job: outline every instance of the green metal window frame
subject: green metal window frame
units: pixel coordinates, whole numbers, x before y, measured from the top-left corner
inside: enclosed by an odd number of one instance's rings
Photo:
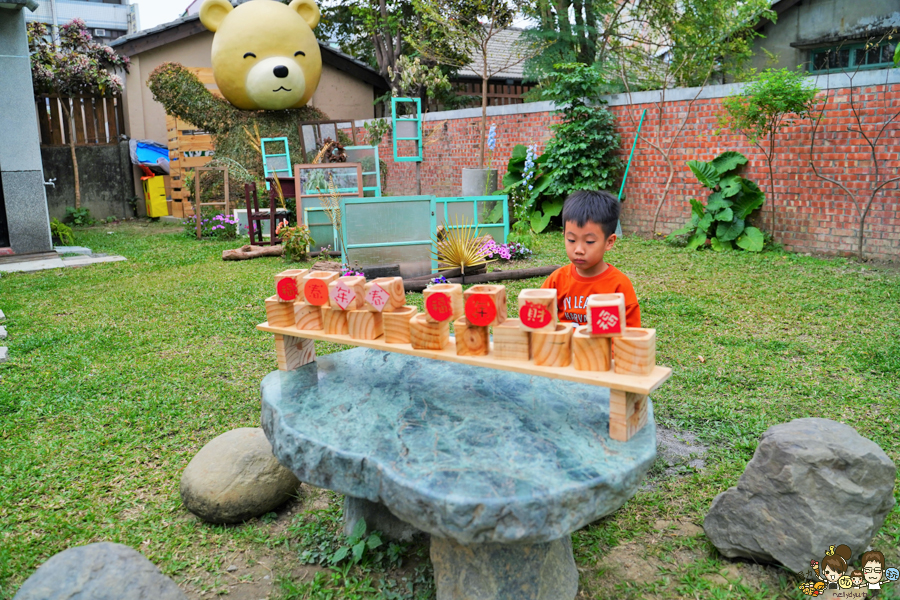
[[[288,137],[279,137],[277,138],[264,138],[260,139],[261,145],[262,160],[264,168],[264,176],[266,180],[266,189],[268,190],[270,186],[268,179],[270,176],[277,175],[284,172],[286,177],[292,177],[292,169],[288,141]],[[285,157],[286,169],[270,169],[268,163],[268,158]],[[269,154],[266,150],[266,143],[284,143],[284,154]]]
[[[476,229],[476,234],[478,229],[483,229],[500,228],[503,232],[502,244],[506,243],[509,232],[508,196],[504,195],[491,195],[489,196],[457,197],[439,197],[435,198],[436,204],[443,204],[444,227],[448,229],[462,227],[450,225],[448,214],[450,204],[457,203],[473,203],[474,225]],[[478,202],[502,202],[503,212],[502,223],[486,224],[479,223],[479,217]]]
[[[360,146],[349,146],[345,147],[345,150],[367,150],[371,149],[374,151],[375,167],[375,171],[373,172],[362,171],[363,178],[368,175],[375,175],[376,179],[376,186],[363,186],[363,192],[370,191],[374,191],[374,197],[381,197],[380,161],[378,147],[376,146],[370,146],[362,145]]]
[[[309,212],[326,212],[324,207],[303,207],[304,219],[303,221],[310,230],[314,227],[321,227],[330,226],[332,231],[332,249],[336,251],[342,250],[341,242],[337,230],[331,222],[329,221],[325,223],[310,223],[309,218]],[[310,251],[310,247],[307,245],[307,251]]]
[[[395,162],[422,162],[423,158],[422,119],[421,98],[406,98],[392,97],[391,103],[393,138],[393,153]],[[398,156],[398,141],[416,141],[418,152],[417,156],[410,156],[404,157]],[[415,118],[407,117],[397,117],[397,106],[402,103],[410,103],[415,104],[416,112]],[[412,137],[399,137],[398,123],[415,123],[416,127],[416,136]]]
[[[402,246],[425,245],[430,246],[432,255],[432,272],[437,271],[436,249],[433,239],[398,242],[389,242],[354,244],[348,243],[347,234],[347,205],[374,204],[378,203],[383,204],[401,202],[421,202],[426,200],[430,202],[430,232],[436,232],[436,200],[434,196],[426,195],[418,196],[395,196],[374,198],[370,197],[342,197],[340,203],[342,226],[342,260],[345,264],[349,264],[348,251],[359,248],[393,247]]]
[[[860,70],[877,69],[894,66],[892,60],[871,64],[859,65],[855,62],[859,50],[865,51],[867,43],[861,43],[857,44],[848,44],[833,46],[811,49],[808,66],[810,73],[821,74],[845,72],[858,69]],[[849,50],[848,66],[826,69],[814,69],[816,57],[823,54],[844,49]],[[880,47],[890,45],[890,41],[884,41],[877,46]]]

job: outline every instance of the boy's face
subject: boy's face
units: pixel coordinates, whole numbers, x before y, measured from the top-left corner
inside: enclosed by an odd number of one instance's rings
[[[882,577],[881,563],[877,561],[869,561],[864,566],[864,576],[867,582],[872,583],[876,583],[880,581]]]
[[[584,277],[590,277],[600,274],[606,268],[603,260],[605,253],[612,248],[616,239],[615,233],[606,237],[599,224],[588,221],[581,227],[574,221],[567,221],[565,225],[565,243],[567,256],[574,265],[578,274]]]

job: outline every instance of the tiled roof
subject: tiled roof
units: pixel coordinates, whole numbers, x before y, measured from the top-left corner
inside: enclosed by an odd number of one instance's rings
[[[518,54],[516,44],[524,30],[516,28],[508,28],[497,33],[488,41],[488,69],[493,78],[522,79],[524,75],[524,60],[519,60],[522,56]],[[462,77],[476,77],[481,78],[481,65],[474,70],[470,66],[458,70],[458,75]],[[519,63],[512,66],[506,66],[511,63]]]

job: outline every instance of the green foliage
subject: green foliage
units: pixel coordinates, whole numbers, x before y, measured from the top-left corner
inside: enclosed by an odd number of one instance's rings
[[[237,232],[238,222],[235,217],[218,213],[211,209],[204,209],[202,212],[201,223],[201,239],[231,240],[237,238]],[[196,216],[191,216],[181,222],[185,236],[196,238]]]
[[[736,173],[748,160],[739,152],[724,152],[711,162],[691,161],[686,163],[702,185],[711,191],[705,206],[699,200],[691,199],[692,214],[689,223],[669,236],[670,240],[687,235],[687,248],[693,250],[705,245],[708,240],[713,251],[731,250],[735,245],[747,251],[760,252],[766,243],[763,234],[758,228],[746,225],[746,220],[754,210],[760,209],[764,202],[764,195],[756,184]]]
[[[533,233],[541,233],[547,226],[551,218],[558,215],[562,208],[562,200],[544,194],[552,182],[552,175],[546,167],[547,154],[535,156],[535,146],[516,145],[507,166],[507,171],[502,180],[503,188],[494,193],[507,195],[510,206],[510,214],[515,219],[508,237],[509,243],[531,244]],[[496,207],[489,218],[497,217],[502,209],[502,205]]]
[[[303,225],[298,225],[293,227],[282,227],[279,231],[279,235],[281,239],[285,258],[295,262],[299,262],[307,260],[308,256],[308,248],[314,242],[307,226]]]
[[[50,221],[51,234],[54,239],[58,239],[60,241],[60,245],[67,246],[71,246],[75,243],[72,229],[55,218]]]
[[[604,108],[605,101],[601,98],[605,85],[604,77],[597,68],[580,64],[557,65],[555,79],[543,90],[542,99],[556,102],[562,122],[551,127],[554,136],[546,146],[544,168],[552,174],[552,181],[547,189],[549,195],[562,199],[572,192],[582,190],[604,190],[613,189],[623,164],[617,154],[620,139],[615,130],[614,115]]]
[[[390,119],[383,118],[385,119],[377,119],[366,121],[363,126],[366,132],[368,145],[379,146],[382,142],[385,136],[391,133],[392,129]]]
[[[96,220],[92,218],[91,214],[89,209],[82,207],[78,208],[72,207],[67,207],[65,220],[72,223],[75,226],[89,226],[95,224]]]

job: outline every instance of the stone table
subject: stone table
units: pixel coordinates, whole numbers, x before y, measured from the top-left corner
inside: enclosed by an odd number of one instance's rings
[[[628,443],[610,439],[608,390],[594,386],[361,348],[321,357],[294,371],[273,371],[262,381],[262,425],[278,460],[305,482],[386,507],[396,518],[430,534],[438,599],[570,600],[576,596],[578,578],[572,553],[570,533],[618,509],[633,496],[655,458],[656,445],[652,406],[648,406],[648,423]]]

